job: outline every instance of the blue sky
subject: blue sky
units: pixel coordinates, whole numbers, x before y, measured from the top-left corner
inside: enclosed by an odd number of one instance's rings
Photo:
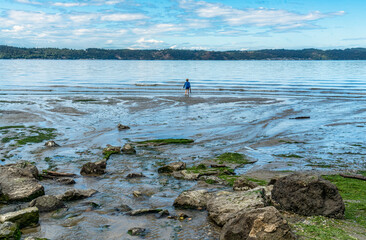
[[[366,2],[362,0],[223,0],[149,0],[10,0],[0,0],[0,45],[8,45],[24,47],[51,47],[81,49],[98,47],[96,48],[164,49],[169,48],[182,49],[229,50],[246,50],[284,48],[289,49],[316,48],[326,49],[360,47],[366,47]]]

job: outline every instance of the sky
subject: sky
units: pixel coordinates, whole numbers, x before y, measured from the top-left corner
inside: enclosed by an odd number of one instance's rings
[[[220,0],[64,0],[0,0],[0,45],[5,45],[21,47],[50,47],[80,49],[93,48],[122,49],[195,49],[224,51],[229,50],[286,49],[318,48],[323,49],[340,49],[358,47],[366,47],[366,0]]]

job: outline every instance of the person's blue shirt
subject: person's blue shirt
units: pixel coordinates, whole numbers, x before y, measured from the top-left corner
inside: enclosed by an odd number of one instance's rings
[[[188,89],[190,89],[190,82],[185,82],[183,88]]]

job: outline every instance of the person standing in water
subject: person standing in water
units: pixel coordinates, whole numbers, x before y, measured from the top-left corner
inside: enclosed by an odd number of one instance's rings
[[[191,86],[188,78],[187,78],[185,83],[184,83],[183,87],[185,90],[185,95],[189,95],[189,94],[191,91]]]

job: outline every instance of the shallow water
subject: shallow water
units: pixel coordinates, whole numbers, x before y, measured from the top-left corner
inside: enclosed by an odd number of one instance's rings
[[[190,77],[194,93],[220,93],[254,95],[260,94],[302,96],[315,97],[364,97],[366,85],[366,61],[112,61],[90,60],[0,60],[0,88],[2,93],[11,94],[39,94],[47,92],[51,94],[121,94],[127,91],[138,95],[163,94],[170,94],[179,92],[185,79]]]
[[[192,188],[207,188],[201,183],[180,180],[157,174],[159,164],[184,160],[190,166],[225,152],[241,152],[257,162],[237,170],[237,174],[246,173],[256,174],[264,170],[277,171],[348,171],[366,168],[366,147],[365,143],[366,109],[365,101],[366,61],[141,61],[50,61],[0,60],[0,126],[15,125],[36,126],[57,128],[58,134],[55,140],[61,147],[47,150],[42,143],[30,144],[23,147],[14,147],[12,142],[1,143],[0,158],[6,160],[2,164],[15,162],[21,159],[34,161],[39,169],[47,169],[51,163],[44,158],[48,156],[59,171],[79,174],[81,166],[86,162],[99,160],[102,156],[102,148],[108,144],[120,146],[127,142],[160,138],[190,138],[195,140],[194,144],[183,146],[164,146],[153,148],[137,148],[137,156],[113,155],[107,164],[107,174],[100,177],[77,177],[75,187],[84,189],[93,188],[100,192],[89,199],[68,203],[69,210],[63,212],[41,215],[40,227],[27,234],[52,239],[137,239],[126,234],[128,229],[136,226],[150,229],[145,239],[218,239],[219,229],[209,222],[205,211],[187,211],[175,210],[172,206],[174,199],[184,190]],[[127,216],[113,209],[125,203],[134,209],[152,207],[168,209],[172,214],[186,212],[193,219],[182,221],[164,219],[156,219],[154,215],[135,217]],[[60,194],[69,187],[45,180],[40,183],[45,186],[46,194]],[[186,98],[181,88],[186,77],[192,78],[193,94]],[[130,172],[143,172],[146,178],[130,180],[124,178]],[[131,130],[117,131],[118,122],[130,126]],[[136,200],[131,193],[137,189],[146,195]],[[101,205],[96,209],[90,209],[89,201]],[[282,154],[296,154],[300,158],[286,158]],[[290,119],[308,115],[310,119]],[[1,132],[1,138],[10,133]]]

